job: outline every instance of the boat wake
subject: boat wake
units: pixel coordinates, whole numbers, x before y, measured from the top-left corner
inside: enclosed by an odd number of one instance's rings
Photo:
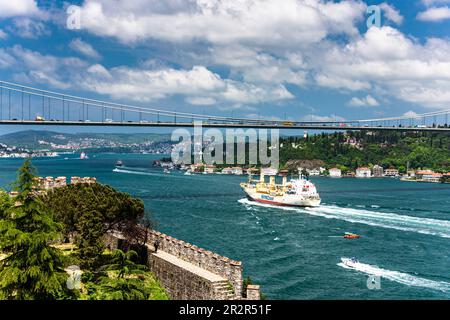
[[[384,212],[341,207],[332,205],[324,205],[314,208],[298,208],[282,207],[266,204],[262,204],[245,199],[242,199],[238,201],[245,205],[255,205],[282,210],[295,211],[309,214],[314,216],[318,216],[330,219],[336,219],[354,223],[359,223],[374,226],[418,233],[423,234],[438,236],[445,238],[450,238],[450,221],[445,220],[417,217]]]
[[[139,171],[126,170],[124,169],[115,168],[114,170],[113,168],[113,172],[123,173],[132,174],[140,175],[157,176],[162,176],[164,175],[154,173]]]
[[[409,286],[426,288],[440,291],[450,293],[450,283],[442,281],[436,281],[414,276],[409,274],[396,271],[388,270],[380,268],[379,267],[359,262],[354,263],[352,267],[348,266],[342,262],[341,262],[336,265],[344,268],[354,270],[370,275],[377,276],[405,285]]]

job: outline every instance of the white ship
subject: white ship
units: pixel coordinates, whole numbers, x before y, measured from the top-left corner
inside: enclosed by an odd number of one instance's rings
[[[255,181],[249,175],[249,182],[240,184],[249,199],[256,202],[274,205],[283,206],[308,207],[316,207],[320,205],[321,200],[315,186],[312,182],[301,177],[298,179],[293,179],[288,182],[287,177],[283,177],[283,184],[275,184],[275,176],[270,176],[270,180],[267,184],[265,181],[264,173],[261,173],[260,179]]]

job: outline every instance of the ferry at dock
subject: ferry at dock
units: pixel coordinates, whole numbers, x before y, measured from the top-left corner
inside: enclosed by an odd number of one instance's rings
[[[279,206],[306,207],[316,207],[320,205],[321,199],[314,184],[310,181],[300,176],[300,178],[287,181],[287,177],[284,176],[282,184],[275,184],[275,176],[269,176],[269,182],[265,181],[264,173],[261,173],[259,180],[253,180],[250,174],[249,177],[249,181],[240,185],[249,200],[261,203]]]

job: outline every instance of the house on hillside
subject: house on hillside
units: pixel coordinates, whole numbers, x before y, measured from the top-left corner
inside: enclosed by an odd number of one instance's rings
[[[384,174],[384,168],[378,165],[375,165],[372,170],[374,178],[375,177],[382,177]]]
[[[366,167],[360,167],[356,169],[356,177],[359,178],[371,178],[372,176],[370,168]]]
[[[338,178],[339,176],[339,179],[342,175],[342,171],[340,169],[336,168],[331,168],[329,171],[330,178],[331,177]]]

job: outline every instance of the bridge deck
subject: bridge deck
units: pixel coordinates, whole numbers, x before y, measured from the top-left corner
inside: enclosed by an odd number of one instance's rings
[[[410,127],[388,126],[351,126],[315,125],[298,124],[290,125],[258,124],[252,123],[222,123],[202,122],[201,125],[206,128],[240,128],[244,129],[248,128],[263,129],[286,129],[290,130],[295,129],[333,131],[361,130],[378,131],[416,131],[439,132],[450,132],[450,127]],[[0,124],[9,125],[38,125],[61,126],[106,126],[139,127],[194,127],[195,123],[193,122],[152,122],[130,121],[117,122],[99,121],[79,121],[45,120],[41,121],[33,120],[0,120]]]

